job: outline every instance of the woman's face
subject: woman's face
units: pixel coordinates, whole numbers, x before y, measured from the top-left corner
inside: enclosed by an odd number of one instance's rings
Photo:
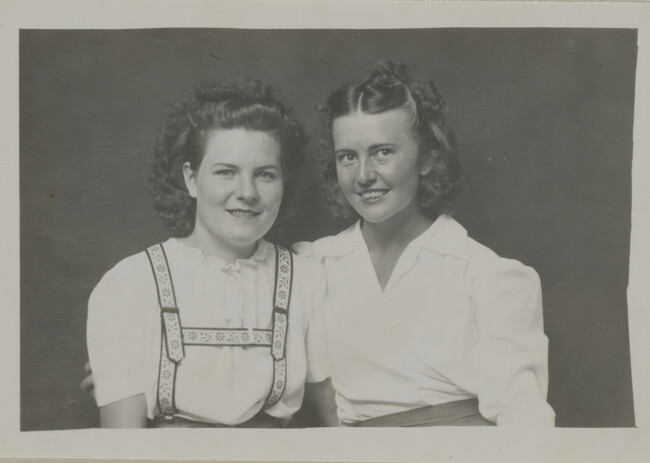
[[[406,116],[402,110],[392,110],[377,114],[369,114],[357,112],[337,118],[333,122],[332,130],[338,179],[342,192],[349,203],[364,220],[371,223],[381,223],[408,209],[418,210],[417,195],[420,175],[426,174],[431,168],[430,163],[420,163],[418,157],[418,145],[417,140],[406,120]]]
[[[281,163],[281,149],[276,140],[268,133],[241,129],[217,129],[208,136],[204,156],[197,171],[192,170],[188,162],[184,166],[185,181],[190,195],[197,200],[196,220],[195,231],[215,240],[215,245],[231,250],[247,249],[254,244],[269,231],[277,217],[283,195],[283,175]]]

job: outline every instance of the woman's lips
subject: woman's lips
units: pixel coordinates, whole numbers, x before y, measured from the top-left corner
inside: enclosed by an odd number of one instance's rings
[[[227,212],[236,217],[254,217],[260,214],[260,212],[255,211],[251,210],[241,209],[227,209]]]
[[[367,190],[357,193],[364,201],[373,202],[378,200],[384,197],[391,190],[387,189],[374,189],[372,190]]]

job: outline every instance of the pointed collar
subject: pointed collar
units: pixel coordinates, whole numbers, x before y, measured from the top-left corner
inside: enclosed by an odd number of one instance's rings
[[[439,254],[450,255],[461,259],[466,257],[468,236],[464,227],[448,215],[440,215],[428,229],[412,241],[411,245],[420,247]],[[362,235],[360,221],[336,235],[323,238],[314,242],[312,250],[315,255],[326,257],[336,257],[345,255],[365,245],[365,241]]]
[[[440,254],[453,256],[462,259],[466,258],[467,254],[467,243],[468,237],[466,229],[450,216],[444,214],[439,216],[433,224],[428,229],[415,239],[412,243],[430,251]]]

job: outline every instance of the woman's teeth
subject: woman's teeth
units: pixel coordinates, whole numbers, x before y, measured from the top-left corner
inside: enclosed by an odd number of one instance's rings
[[[229,210],[229,213],[235,216],[243,216],[241,217],[252,216],[257,215],[257,212],[249,210]]]
[[[381,197],[385,195],[388,191],[389,190],[372,190],[374,191],[369,191],[361,193],[361,197],[365,200],[376,199]]]

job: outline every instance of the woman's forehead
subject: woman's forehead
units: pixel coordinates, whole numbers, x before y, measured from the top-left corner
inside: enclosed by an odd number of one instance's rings
[[[261,131],[254,131],[241,128],[233,129],[215,129],[207,137],[205,147],[204,160],[212,164],[217,163],[253,165],[260,164],[265,165],[270,164],[279,166],[281,162],[281,149],[276,139],[271,134]]]
[[[332,132],[335,148],[340,149],[347,146],[372,145],[384,143],[391,143],[398,144],[413,141],[412,131],[407,121],[407,115],[403,110],[395,109],[380,113],[370,114],[359,111],[333,119]]]

